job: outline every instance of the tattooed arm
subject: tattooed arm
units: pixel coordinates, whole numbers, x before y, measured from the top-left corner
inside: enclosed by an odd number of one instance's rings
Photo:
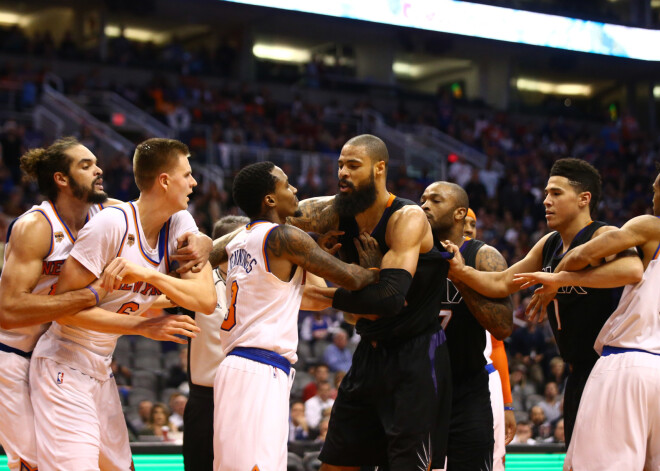
[[[460,292],[463,299],[471,312],[481,325],[500,341],[511,335],[513,319],[513,309],[510,297],[494,299],[483,296],[459,281],[452,282]],[[485,245],[477,253],[475,264],[478,271],[485,272],[501,272],[507,269],[506,262],[501,254],[493,247]]]
[[[209,262],[212,268],[216,268],[221,264],[227,262],[228,256],[226,251],[226,247],[229,242],[241,231],[245,230],[245,226],[241,226],[233,231],[213,241],[213,247],[208,259]]]
[[[333,206],[334,196],[325,196],[306,199],[299,203],[299,208],[302,213],[300,217],[287,217],[287,224],[293,225],[307,232],[315,232],[321,234],[325,233],[333,229],[337,229],[339,225],[339,217]]]
[[[344,263],[322,250],[310,236],[298,228],[286,225],[281,225],[272,230],[267,240],[268,255],[276,258],[283,259],[329,281],[350,290],[358,290],[369,284],[378,280],[378,271],[368,270],[356,265]]]

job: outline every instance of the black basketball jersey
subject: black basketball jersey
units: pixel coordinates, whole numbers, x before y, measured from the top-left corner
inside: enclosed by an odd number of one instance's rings
[[[356,325],[356,329],[363,339],[396,342],[406,340],[423,333],[438,330],[440,326],[439,313],[444,295],[449,265],[440,249],[433,247],[430,251],[419,255],[416,271],[406,298],[406,304],[399,314],[392,317],[375,320],[360,319]],[[339,229],[345,233],[339,239],[342,245],[339,255],[342,260],[349,263],[358,263],[359,259],[353,239],[359,235],[359,227],[354,218],[340,218]],[[389,250],[385,237],[388,222],[393,213],[407,205],[416,205],[412,201],[391,195],[388,205],[379,222],[370,235],[376,239],[383,254]]]
[[[446,279],[446,289],[440,313],[443,327],[446,333],[453,375],[455,379],[465,378],[482,371],[486,363],[484,352],[486,345],[486,332],[464,302],[460,293],[450,280]],[[478,240],[468,239],[462,244],[460,251],[467,266],[475,267],[477,251],[486,243]]]
[[[608,289],[568,286],[560,288],[556,296],[557,303],[552,302],[547,306],[548,318],[556,340],[561,355],[565,361],[574,365],[590,367],[597,361],[598,356],[593,347],[596,339],[604,324],[617,306],[623,288]],[[543,272],[553,272],[563,257],[562,250],[562,241],[559,233],[555,232],[548,239],[543,248]],[[569,251],[576,247],[589,241],[597,230],[608,224],[598,221],[594,221],[582,229],[575,237],[569,247]],[[557,305],[559,315],[554,311]]]

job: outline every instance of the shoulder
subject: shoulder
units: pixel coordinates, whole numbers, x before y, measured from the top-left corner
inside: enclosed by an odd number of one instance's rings
[[[593,234],[591,238],[593,238],[601,234],[618,229],[617,227],[609,225],[604,225],[600,227],[593,233]]]
[[[313,239],[305,232],[298,228],[287,224],[277,225],[268,230],[265,242],[266,247],[273,252],[277,257],[284,252],[295,253],[304,253],[310,249],[310,244],[315,245]]]
[[[477,252],[475,263],[476,267],[475,268],[480,271],[503,271],[507,269],[507,262],[499,251],[490,245],[484,244]]]
[[[414,204],[407,204],[402,206],[393,213],[388,222],[388,226],[392,224],[398,224],[403,222],[408,223],[410,222],[419,224],[423,223],[427,225],[429,224],[423,209],[419,206]]]
[[[18,247],[23,247],[41,255],[45,255],[40,252],[47,253],[51,247],[52,237],[52,227],[50,222],[46,215],[40,211],[33,211],[21,217],[15,221],[11,228],[11,232],[9,236],[9,243],[13,250]]]

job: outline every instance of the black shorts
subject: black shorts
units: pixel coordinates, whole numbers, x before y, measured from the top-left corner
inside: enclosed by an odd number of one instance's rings
[[[214,399],[212,387],[197,386],[191,384],[189,399],[184,410],[183,443],[183,449],[184,467],[186,471],[213,471],[213,433]]]
[[[587,365],[580,367],[573,367],[567,379],[564,392],[563,407],[563,413],[565,433],[565,444],[568,449],[574,428],[580,400],[585,388],[587,380],[594,365]]]
[[[448,352],[443,331],[423,334],[394,346],[361,341],[354,355],[351,368],[341,384],[331,414],[327,436],[319,458],[322,462],[337,466],[382,466],[388,464],[389,471],[409,471],[415,469],[428,469],[434,446],[443,449],[446,445],[451,405],[451,373]]]
[[[484,369],[480,372],[468,377],[453,380],[453,396],[447,456],[447,471],[492,471],[494,439],[492,407],[490,397],[488,372]],[[442,468],[444,463],[434,463],[434,468]]]

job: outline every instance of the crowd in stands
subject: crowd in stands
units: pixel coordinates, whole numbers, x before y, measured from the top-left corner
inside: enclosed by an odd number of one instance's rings
[[[365,110],[380,111],[389,125],[429,124],[487,155],[490,164],[479,170],[461,159],[449,165],[448,178],[465,187],[478,220],[478,237],[499,250],[511,265],[523,257],[546,231],[542,194],[552,162],[567,155],[585,159],[601,171],[604,189],[597,217],[616,226],[650,209],[651,188],[660,143],[642,131],[633,116],[627,113],[615,120],[592,122],[516,114],[467,106],[441,93],[420,111],[410,112],[406,103],[397,103],[389,110],[375,110],[368,101],[357,98],[353,107],[341,106],[336,102],[310,102],[301,95],[288,102],[278,101],[265,86],[213,87],[198,78],[186,76],[175,83],[157,75],[144,87],[106,82],[98,70],[66,81],[66,92],[72,95],[87,89],[111,89],[177,130],[181,139],[189,144],[195,161],[209,144],[196,130],[195,125],[211,127],[214,153],[222,178],[213,178],[208,172],[195,171],[198,184],[189,206],[201,230],[207,233],[219,216],[238,212],[231,198],[232,175],[247,161],[228,152],[227,145],[240,145],[254,149],[282,149],[302,151],[299,161],[278,161],[298,189],[300,198],[336,193],[335,158],[342,146],[356,131],[356,125]],[[567,368],[559,356],[547,323],[536,325],[523,319],[528,292],[514,295],[516,329],[506,343],[510,361],[511,383],[518,422],[517,443],[563,442],[561,400]],[[292,392],[290,439],[323,441],[327,424],[327,415],[340,380],[350,367],[352,351],[359,339],[337,311],[300,314],[299,372]],[[166,345],[156,347],[164,359],[158,362],[154,393],[139,401],[136,372],[143,369],[126,354],[115,366],[133,437],[177,438],[185,404],[187,356]],[[34,183],[20,181],[19,157],[29,148],[50,144],[30,122],[0,121],[0,237],[4,242],[8,223],[40,199]],[[126,201],[136,197],[129,155],[98,156],[104,164],[105,190],[112,196]],[[397,195],[417,200],[429,182],[428,177],[411,177],[405,167],[389,168],[389,189]],[[0,33],[0,44],[14,48],[74,55],[82,52],[63,46],[49,48],[24,38],[14,29]],[[4,63],[0,68],[0,83],[14,83],[25,92],[25,84],[38,84],[40,75],[27,69],[20,72]],[[94,152],[101,152],[94,138],[83,126],[77,137]],[[20,105],[29,107],[35,104],[28,86]],[[493,162],[500,162],[505,170],[494,170]],[[136,339],[130,339],[129,349],[137,348]],[[315,161],[316,154],[329,157]]]

